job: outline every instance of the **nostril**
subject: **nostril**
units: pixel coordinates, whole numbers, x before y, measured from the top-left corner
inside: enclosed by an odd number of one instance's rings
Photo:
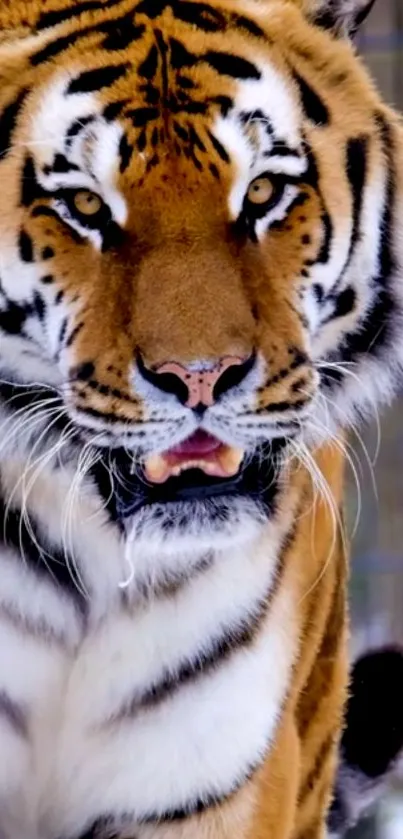
[[[175,395],[182,404],[186,404],[189,398],[189,388],[185,381],[174,373],[157,370],[153,370],[146,365],[140,354],[137,357],[137,366],[143,378],[155,387],[164,392],[170,394]]]
[[[164,392],[169,393],[176,396],[182,404],[186,404],[189,397],[189,390],[185,382],[179,377],[172,373],[157,372],[156,374],[155,383],[158,388]]]
[[[228,391],[240,385],[254,366],[256,357],[254,352],[248,359],[233,364],[227,367],[218,379],[214,387],[213,394],[214,401],[216,401]]]

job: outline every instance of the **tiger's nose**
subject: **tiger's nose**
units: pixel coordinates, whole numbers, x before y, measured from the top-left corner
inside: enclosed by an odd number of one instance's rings
[[[252,355],[246,359],[235,356],[227,356],[210,365],[198,365],[199,369],[195,369],[196,364],[187,367],[177,362],[166,362],[153,371],[139,360],[138,362],[140,371],[147,380],[162,391],[176,396],[182,404],[191,409],[204,409],[213,405],[223,395],[232,389],[241,384],[254,365],[255,356]]]

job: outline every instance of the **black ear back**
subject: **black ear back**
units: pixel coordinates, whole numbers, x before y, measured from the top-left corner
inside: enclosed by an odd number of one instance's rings
[[[403,651],[397,648],[389,647],[365,655],[355,663],[352,674],[350,692],[350,699],[347,706],[346,723],[342,744],[345,761],[351,766],[356,766],[369,777],[378,777],[387,772],[391,764],[403,748]]]
[[[398,757],[403,754],[403,649],[396,647],[385,647],[379,650],[369,652],[357,660],[352,670],[350,685],[350,693],[345,716],[345,727],[341,742],[339,768],[328,825],[332,836],[339,836],[361,816],[369,806],[374,805],[384,793],[385,780],[392,774]]]
[[[368,15],[375,4],[376,0],[324,0],[315,15],[314,19],[316,24],[321,27],[331,30],[338,34],[352,37],[357,31]]]

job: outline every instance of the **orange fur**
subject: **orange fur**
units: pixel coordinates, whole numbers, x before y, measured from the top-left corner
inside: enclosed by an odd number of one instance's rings
[[[283,377],[296,353],[305,351],[303,328],[293,303],[304,264],[317,258],[322,242],[318,221],[321,211],[316,193],[307,185],[305,207],[293,209],[286,228],[273,233],[259,252],[228,235],[226,213],[219,197],[231,173],[222,165],[220,181],[207,171],[200,173],[186,156],[168,145],[162,163],[147,174],[145,160],[138,156],[120,178],[119,186],[131,208],[124,247],[105,254],[95,252],[89,243],[73,249],[69,237],[54,218],[27,218],[19,208],[6,224],[17,225],[23,217],[38,250],[50,245],[56,250],[53,266],[66,299],[79,298],[77,321],[84,324],[74,343],[75,364],[96,358],[96,378],[109,392],[77,384],[74,398],[97,410],[131,420],[144,416],[142,400],[130,394],[125,372],[134,353],[140,350],[150,367],[171,360],[183,362],[226,355],[248,356],[257,345],[272,369],[272,381],[258,392],[257,411],[286,398],[295,401],[313,386],[314,372],[310,366]],[[292,683],[279,722],[276,742],[264,765],[232,800],[179,826],[167,826],[160,836],[169,839],[324,839],[326,813],[330,800],[347,683],[346,640],[346,561],[341,523],[317,493],[306,468],[293,465],[280,504],[295,511],[295,531],[284,549],[276,598],[286,589],[292,596],[298,628]],[[307,137],[321,162],[320,145],[326,142],[327,154],[321,165],[321,186],[330,216],[350,215],[351,206],[340,153],[347,136],[367,134],[371,137],[370,166],[374,168],[382,155],[373,117],[374,110],[383,112],[396,134],[401,131],[394,116],[383,106],[351,46],[312,27],[300,9],[310,12],[316,4],[299,0],[267,1],[265,8],[248,6],[249,17],[269,34],[270,43],[257,46],[284,74],[292,88],[289,66],[299,69],[319,92],[332,112],[345,114],[325,129],[307,126]],[[39,93],[58,67],[89,69],[106,61],[93,33],[77,41],[51,62],[33,68],[28,61],[31,53],[46,46],[55,36],[45,29],[34,46],[22,37],[34,29],[40,13],[72,5],[63,0],[2,1],[0,23],[4,31],[1,99],[6,104],[21,86],[33,87],[35,95],[26,110],[18,138],[24,142]],[[343,457],[330,443],[312,455],[332,494],[337,515],[342,519]],[[221,35],[189,30],[189,26],[168,17],[163,22],[165,34],[200,52],[221,43]],[[187,73],[206,98],[233,94],[234,82],[199,66]],[[133,73],[99,94],[104,103],[129,98],[136,108],[145,107],[141,92],[134,92]],[[250,58],[256,46],[256,38],[234,29],[226,34],[225,50]],[[59,38],[85,28],[97,17],[114,20],[114,8],[84,14],[60,26]],[[148,42],[134,43],[113,61],[129,61],[134,70],[147,54]],[[231,0],[210,0],[210,7],[225,12],[238,11],[241,5]],[[10,206],[16,202],[12,184],[13,159],[2,189],[9,193]],[[160,115],[159,128],[173,120],[169,110]],[[131,127],[131,139],[138,140],[139,130]]]

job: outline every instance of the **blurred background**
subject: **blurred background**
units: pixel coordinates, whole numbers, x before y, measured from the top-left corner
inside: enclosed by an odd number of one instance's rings
[[[353,630],[352,645],[354,654],[372,645],[378,646],[386,642],[399,642],[403,647],[403,396],[388,413],[383,413],[379,429],[375,426],[364,430],[361,443],[357,438],[352,441],[357,458],[361,463],[360,481],[362,498],[362,510],[353,543],[351,591],[351,607]],[[357,41],[357,45],[377,82],[385,99],[403,112],[403,0],[378,0]],[[403,839],[403,771],[383,800],[378,811],[350,833],[348,839]],[[349,486],[349,509],[352,528],[357,510],[357,490],[354,479],[350,475]],[[375,460],[373,477],[363,446],[368,451],[369,461]]]

